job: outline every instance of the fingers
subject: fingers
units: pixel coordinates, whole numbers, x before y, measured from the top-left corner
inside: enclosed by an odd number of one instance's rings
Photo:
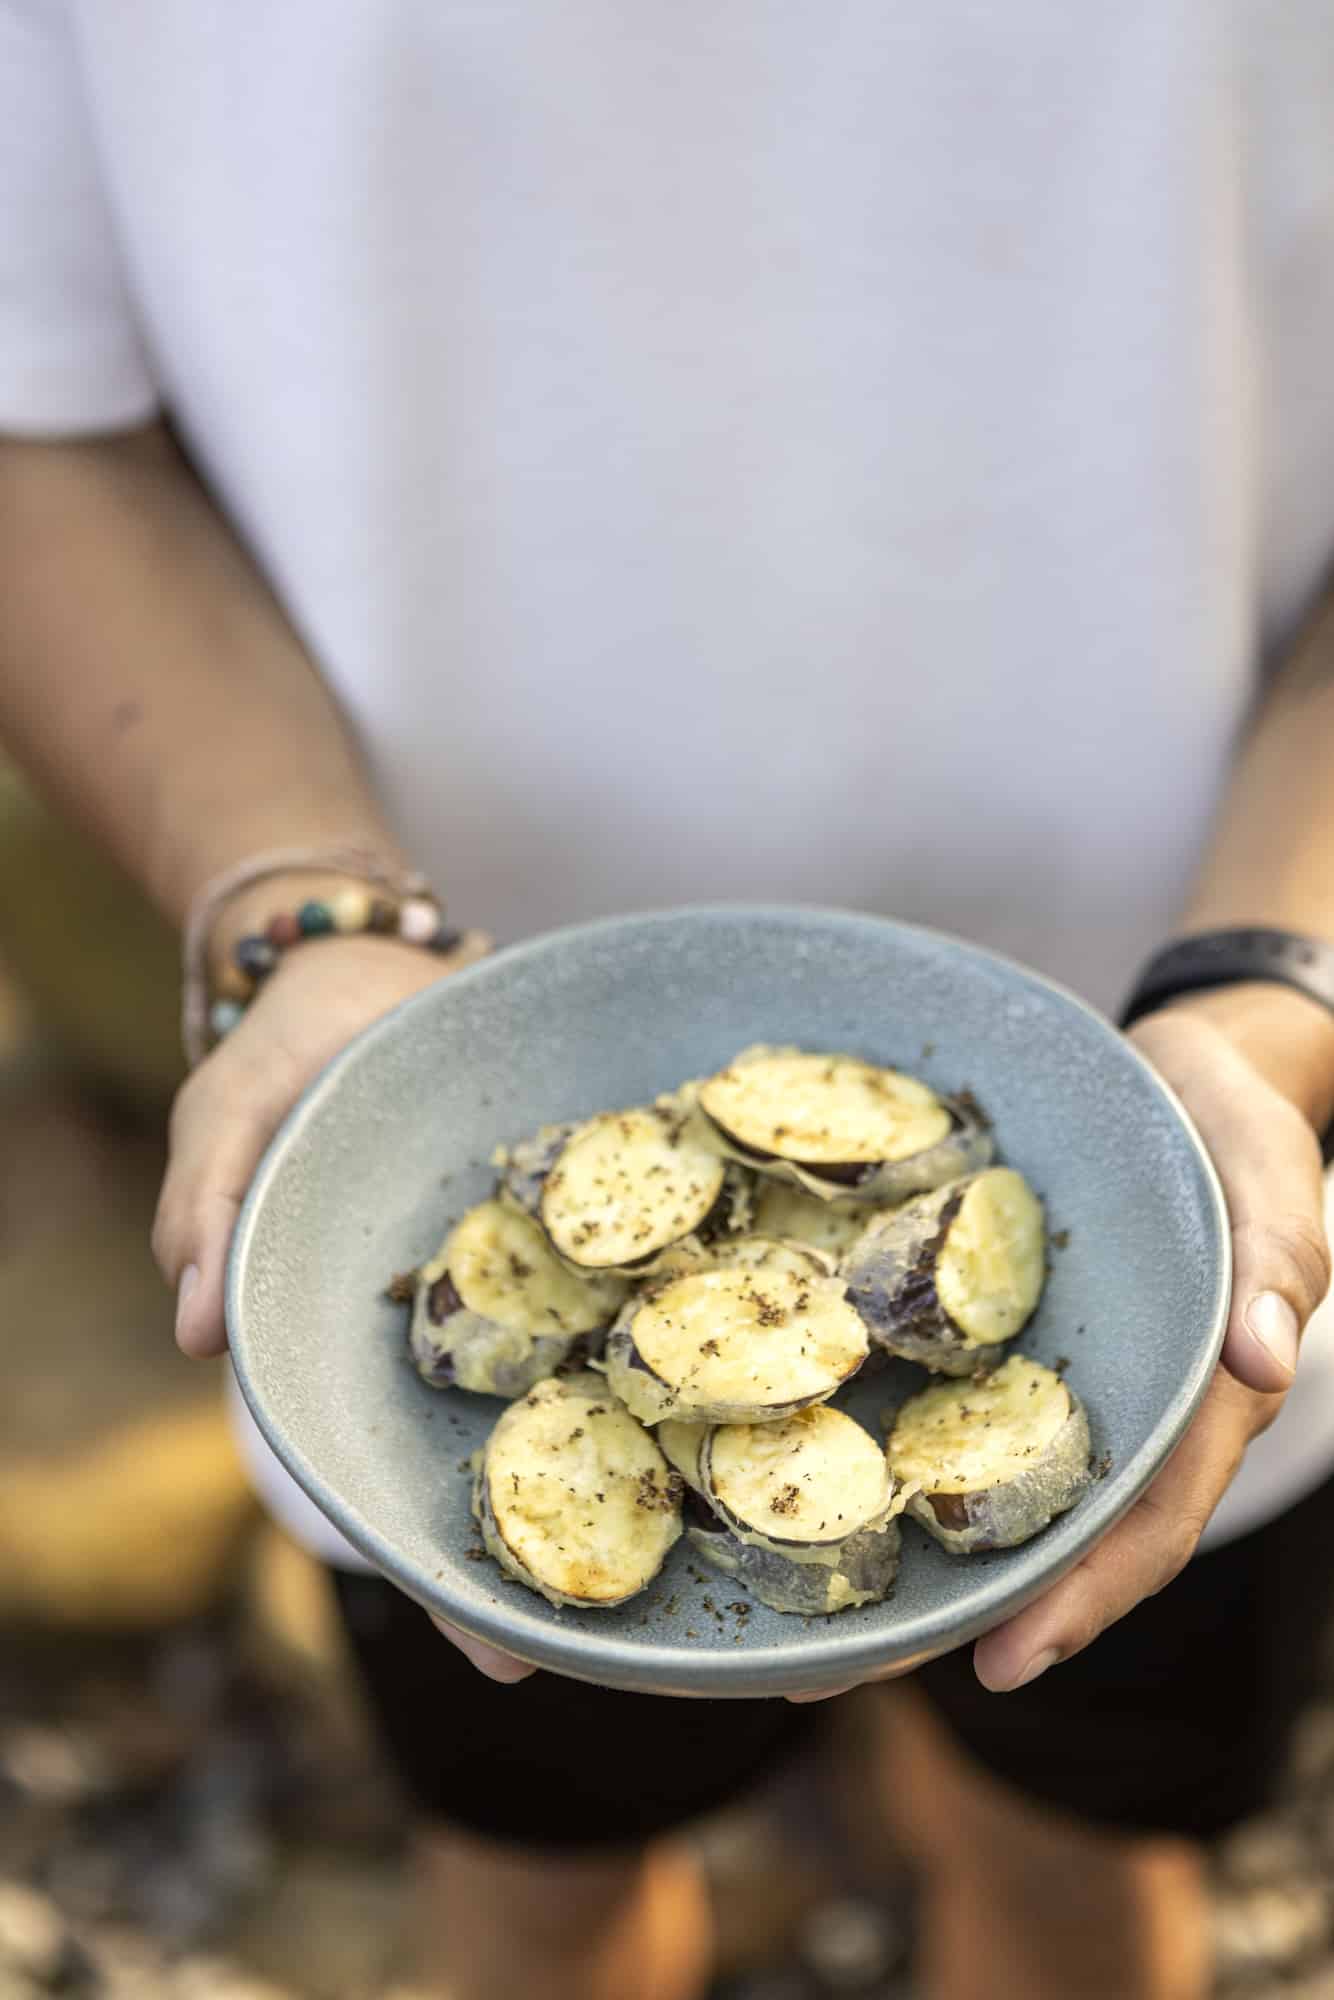
[[[794,1704],[814,1703],[835,1699],[860,1687],[904,1677],[913,1671],[911,1667],[891,1666],[863,1674],[858,1680],[825,1690],[806,1691],[785,1696],[786,1700]]]
[[[1064,1578],[1036,1602],[976,1643],[974,1667],[984,1686],[995,1692],[1013,1690],[1078,1652],[1143,1599],[1163,1588],[1184,1568],[1257,1427],[1254,1393],[1219,1369],[1199,1414],[1166,1467],[1124,1519]]]
[[[169,1160],[152,1232],[152,1250],[164,1277],[177,1291],[176,1340],[183,1352],[197,1359],[223,1352],[226,1342],[223,1304],[227,1252],[239,1209],[258,1161],[281,1116],[282,1106],[265,1092],[250,1096],[226,1088],[226,1067],[210,1058],[181,1088],[171,1115]]]
[[[480,1641],[452,1626],[429,1611],[426,1615],[445,1639],[464,1655],[475,1668],[489,1679],[502,1684],[514,1684],[534,1674],[536,1668]]]

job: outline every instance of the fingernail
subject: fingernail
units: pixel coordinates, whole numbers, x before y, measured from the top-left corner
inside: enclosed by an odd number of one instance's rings
[[[1009,1688],[997,1691],[1014,1691],[1034,1681],[1060,1660],[1061,1655],[1055,1647],[1043,1650],[1033,1657],[1017,1678],[1010,1683]]]
[[[175,1335],[179,1344],[188,1301],[199,1280],[199,1268],[193,1263],[185,1268],[181,1275],[178,1286],[175,1322]]]
[[[1285,1372],[1294,1374],[1297,1362],[1300,1330],[1295,1310],[1286,1298],[1274,1291],[1265,1291],[1252,1300],[1244,1315],[1247,1328]]]

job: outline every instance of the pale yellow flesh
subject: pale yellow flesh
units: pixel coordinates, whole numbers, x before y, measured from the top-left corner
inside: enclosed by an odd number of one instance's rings
[[[1070,1415],[1070,1396],[1057,1373],[1017,1354],[981,1382],[950,1382],[931,1387],[909,1400],[899,1412],[887,1441],[888,1462],[895,1479],[929,1493],[967,1493],[996,1487],[1031,1469],[1035,1460],[1047,1449]]]
[[[711,1119],[744,1148],[811,1165],[829,1165],[897,1161],[923,1152],[945,1138],[951,1129],[950,1115],[935,1093],[914,1078],[846,1056],[779,1050],[745,1053],[700,1088],[700,1103]]]
[[[695,1492],[701,1491],[700,1455],[710,1427],[707,1423],[668,1419],[656,1426],[653,1435],[668,1462]]]
[[[816,1406],[774,1424],[721,1426],[712,1433],[708,1479],[713,1495],[739,1521],[776,1541],[837,1542],[886,1512],[893,1489],[884,1453],[855,1420],[825,1406]]]
[[[881,1211],[875,1206],[841,1207],[835,1202],[824,1201],[784,1181],[769,1178],[763,1182],[755,1201],[754,1226],[757,1233],[811,1247],[838,1259]]]
[[[1030,1316],[1041,1292],[1045,1271],[1045,1237],[1042,1205],[1019,1173],[1009,1168],[991,1168],[977,1175],[968,1187],[935,1266],[935,1285],[942,1307],[971,1344],[993,1344],[1013,1338]]]
[[[681,1116],[644,1108],[596,1117],[572,1135],[544,1183],[540,1218],[555,1248],[568,1260],[587,1269],[637,1263],[699,1226],[713,1207],[723,1186],[725,1164],[705,1148]]]
[[[634,1344],[645,1364],[687,1404],[765,1406],[829,1395],[865,1359],[868,1349],[865,1326],[845,1298],[839,1281],[804,1272],[710,1268],[673,1280],[648,1298],[635,1314],[631,1329]]]
[[[584,1277],[571,1271],[556,1257],[536,1221],[510,1204],[492,1199],[469,1210],[451,1232],[439,1256],[421,1274],[428,1284],[447,1272],[465,1308],[506,1329],[533,1336],[581,1334],[609,1325],[630,1289],[623,1279],[595,1274]]]
[[[669,1247],[654,1264],[654,1279],[663,1279],[706,1269],[726,1267],[751,1270],[782,1269],[797,1275],[828,1275],[833,1268],[832,1260],[810,1245],[780,1239],[772,1235],[747,1233],[719,1237],[705,1245],[693,1238],[682,1244]]]
[[[780,1271],[798,1279],[827,1276],[832,1268],[830,1260],[809,1245],[783,1241],[771,1235],[759,1233],[720,1239],[708,1248],[708,1263],[711,1267],[766,1272]]]
[[[613,1399],[596,1377],[593,1388],[570,1387],[589,1378],[542,1382],[500,1417],[485,1448],[485,1472],[491,1509],[501,1538],[520,1565],[549,1589],[587,1603],[615,1603],[641,1589],[655,1574],[680,1532],[680,1507],[669,1495],[670,1470],[650,1435]]]

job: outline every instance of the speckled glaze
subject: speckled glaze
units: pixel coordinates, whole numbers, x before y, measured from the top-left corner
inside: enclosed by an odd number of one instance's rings
[[[1197,1135],[1173,1095],[1108,1023],[1065,991],[998,957],[924,929],[832,910],[722,906],[628,917],[557,932],[499,954],[414,997],[359,1038],[316,1081],[281,1128],[256,1175],[236,1233],[228,1277],[228,1318],[237,1375],[262,1431],[300,1484],[355,1545],[418,1602],[525,1659],[586,1682],[687,1695],[775,1694],[840,1685],[877,1666],[917,1664],[986,1630],[1056,1580],[1128,1508],[1178,1441],[1205,1390],[1223,1336],[1230,1272],[1226,1214],[1218,1182]],[[721,1607],[733,1594],[680,1543],[650,1593],[615,1611],[556,1610],[466,1554],[476,1543],[465,1461],[504,1407],[493,1400],[424,1386],[407,1357],[407,1313],[383,1297],[389,1276],[430,1256],[450,1221],[490,1189],[492,1147],[553,1122],[648,1098],[760,1041],[848,1051],[912,1070],[942,1090],[971,1087],[997,1122],[1003,1155],[1045,1196],[1052,1230],[1068,1232],[1037,1314],[1016,1345],[1049,1365],[1065,1355],[1107,1470],[1072,1511],[1018,1550],[954,1560],[909,1521],[891,1600],[810,1622],[757,1607],[744,1620]],[[927,1380],[919,1369],[897,1362],[862,1377],[837,1400],[879,1435],[884,1413]]]

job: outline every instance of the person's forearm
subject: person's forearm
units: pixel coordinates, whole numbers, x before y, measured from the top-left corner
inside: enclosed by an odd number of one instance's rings
[[[278,846],[353,842],[400,859],[353,742],[331,696],[263,579],[162,426],[97,440],[44,444],[0,438],[0,736],[43,790],[88,830],[178,923],[203,882],[246,855]]]
[[[1273,681],[1238,758],[1182,928],[1189,932],[1246,924],[1273,925],[1334,940],[1334,590],[1330,588]],[[1279,986],[1254,983],[1193,1002],[1227,1026],[1270,1075],[1323,1128],[1334,1116],[1334,1018],[1321,1006]]]

